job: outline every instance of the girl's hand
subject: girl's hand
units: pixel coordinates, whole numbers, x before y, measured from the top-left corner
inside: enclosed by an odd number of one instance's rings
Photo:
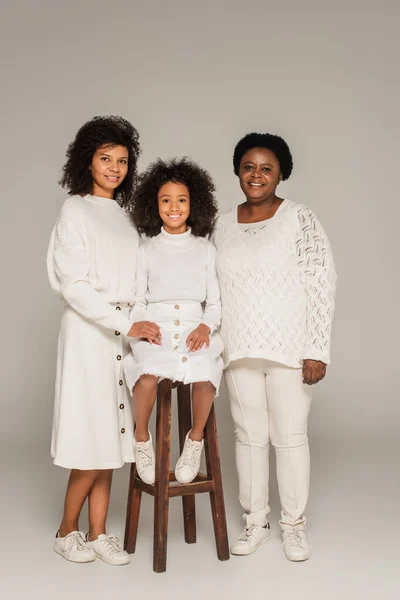
[[[210,328],[204,324],[200,324],[195,330],[191,332],[187,338],[186,342],[189,352],[193,352],[199,350],[206,344],[207,349],[210,344],[209,333],[210,335]]]
[[[134,337],[147,340],[151,344],[155,344],[161,346],[161,334],[160,327],[156,323],[148,321],[140,321],[135,323],[134,323],[128,333],[128,337]]]
[[[326,371],[326,364],[321,361],[319,361],[308,359],[303,360],[303,383],[310,385],[317,383],[325,377]]]

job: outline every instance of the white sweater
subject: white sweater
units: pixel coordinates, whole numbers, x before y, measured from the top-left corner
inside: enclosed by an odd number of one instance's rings
[[[237,207],[219,217],[213,238],[217,249],[217,268],[221,290],[222,306],[221,335],[225,343],[225,363],[246,357],[268,359],[293,367],[301,367],[303,359],[312,359],[330,363],[330,345],[336,277],[331,249],[325,232],[313,213],[308,207],[285,200],[271,219],[252,224],[240,224],[237,220]]]
[[[136,295],[136,303],[131,312],[131,317],[135,321],[147,320],[146,313],[146,303],[171,303],[182,302],[205,303],[203,321],[212,332],[220,326],[221,312],[220,294],[215,264],[215,247],[205,238],[192,236],[190,228],[184,234],[169,234],[162,228],[160,234],[147,240],[139,249],[136,279],[137,290]]]
[[[52,288],[63,296],[64,300],[76,311],[84,317],[108,329],[114,329],[126,335],[133,324],[121,311],[116,310],[116,303],[135,303],[135,276],[137,255],[139,244],[139,235],[125,210],[114,201],[109,199],[89,195],[84,197],[71,196],[63,204],[60,215],[51,235],[47,258],[48,275]]]

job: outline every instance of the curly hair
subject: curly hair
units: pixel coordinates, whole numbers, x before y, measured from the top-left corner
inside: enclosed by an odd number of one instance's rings
[[[62,169],[62,176],[58,183],[68,190],[69,195],[83,195],[92,193],[93,181],[92,176],[89,168],[92,162],[93,156],[97,149],[105,145],[112,147],[119,145],[126,147],[128,151],[128,172],[122,183],[115,189],[115,197],[122,206],[127,206],[132,196],[137,180],[137,163],[140,152],[139,135],[136,129],[126,120],[119,116],[97,116],[84,124],[78,131],[74,140],[68,147],[66,154],[67,160]]]
[[[163,185],[169,182],[184,184],[188,189],[190,196],[190,212],[187,223],[191,228],[193,236],[204,237],[212,232],[218,210],[216,201],[214,196],[215,186],[209,173],[187,158],[164,161],[159,159],[153,163],[140,175],[138,185],[136,189],[129,209],[133,220],[139,231],[151,237],[159,234],[163,223],[158,211],[158,192]]]
[[[280,165],[283,180],[287,180],[291,174],[293,169],[293,159],[288,145],[284,139],[277,135],[266,133],[262,134],[258,133],[250,133],[243,137],[237,144],[234,150],[233,160],[234,172],[238,177],[239,174],[240,163],[245,153],[252,148],[257,147],[266,148],[274,153]]]

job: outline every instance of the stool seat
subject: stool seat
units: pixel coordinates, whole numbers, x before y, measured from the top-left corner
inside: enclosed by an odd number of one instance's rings
[[[157,397],[156,446],[156,476],[154,485],[143,483],[138,474],[134,462],[131,467],[126,520],[124,547],[128,553],[135,553],[142,491],[154,497],[154,530],[153,553],[153,570],[158,573],[166,571],[169,499],[169,498],[182,496],[185,540],[188,543],[196,543],[195,494],[209,492],[218,560],[229,560],[229,550],[217,435],[214,406],[212,406],[205,430],[204,441],[207,474],[199,473],[192,483],[181,484],[176,481],[175,474],[170,469],[171,396],[173,387],[177,387],[179,438],[180,451],[182,452],[185,439],[192,423],[191,408],[190,385],[175,384],[165,379],[158,384]]]

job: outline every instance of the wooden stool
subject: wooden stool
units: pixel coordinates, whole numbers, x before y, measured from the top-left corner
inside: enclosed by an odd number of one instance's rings
[[[154,525],[153,570],[158,573],[166,571],[168,523],[169,498],[182,496],[185,540],[188,543],[196,543],[195,498],[195,494],[209,492],[210,498],[218,560],[229,560],[229,553],[225,509],[222,484],[214,406],[212,408],[205,429],[205,451],[207,475],[199,473],[193,482],[188,484],[179,484],[170,468],[171,393],[173,383],[169,380],[164,380],[158,385],[157,400],[156,443],[156,473],[154,486],[144,483],[138,476],[135,462],[131,467],[126,522],[124,548],[129,553],[135,553],[142,491],[154,497]],[[190,385],[178,384],[177,389],[180,452],[182,452],[186,435],[190,429],[192,421],[191,410]]]

